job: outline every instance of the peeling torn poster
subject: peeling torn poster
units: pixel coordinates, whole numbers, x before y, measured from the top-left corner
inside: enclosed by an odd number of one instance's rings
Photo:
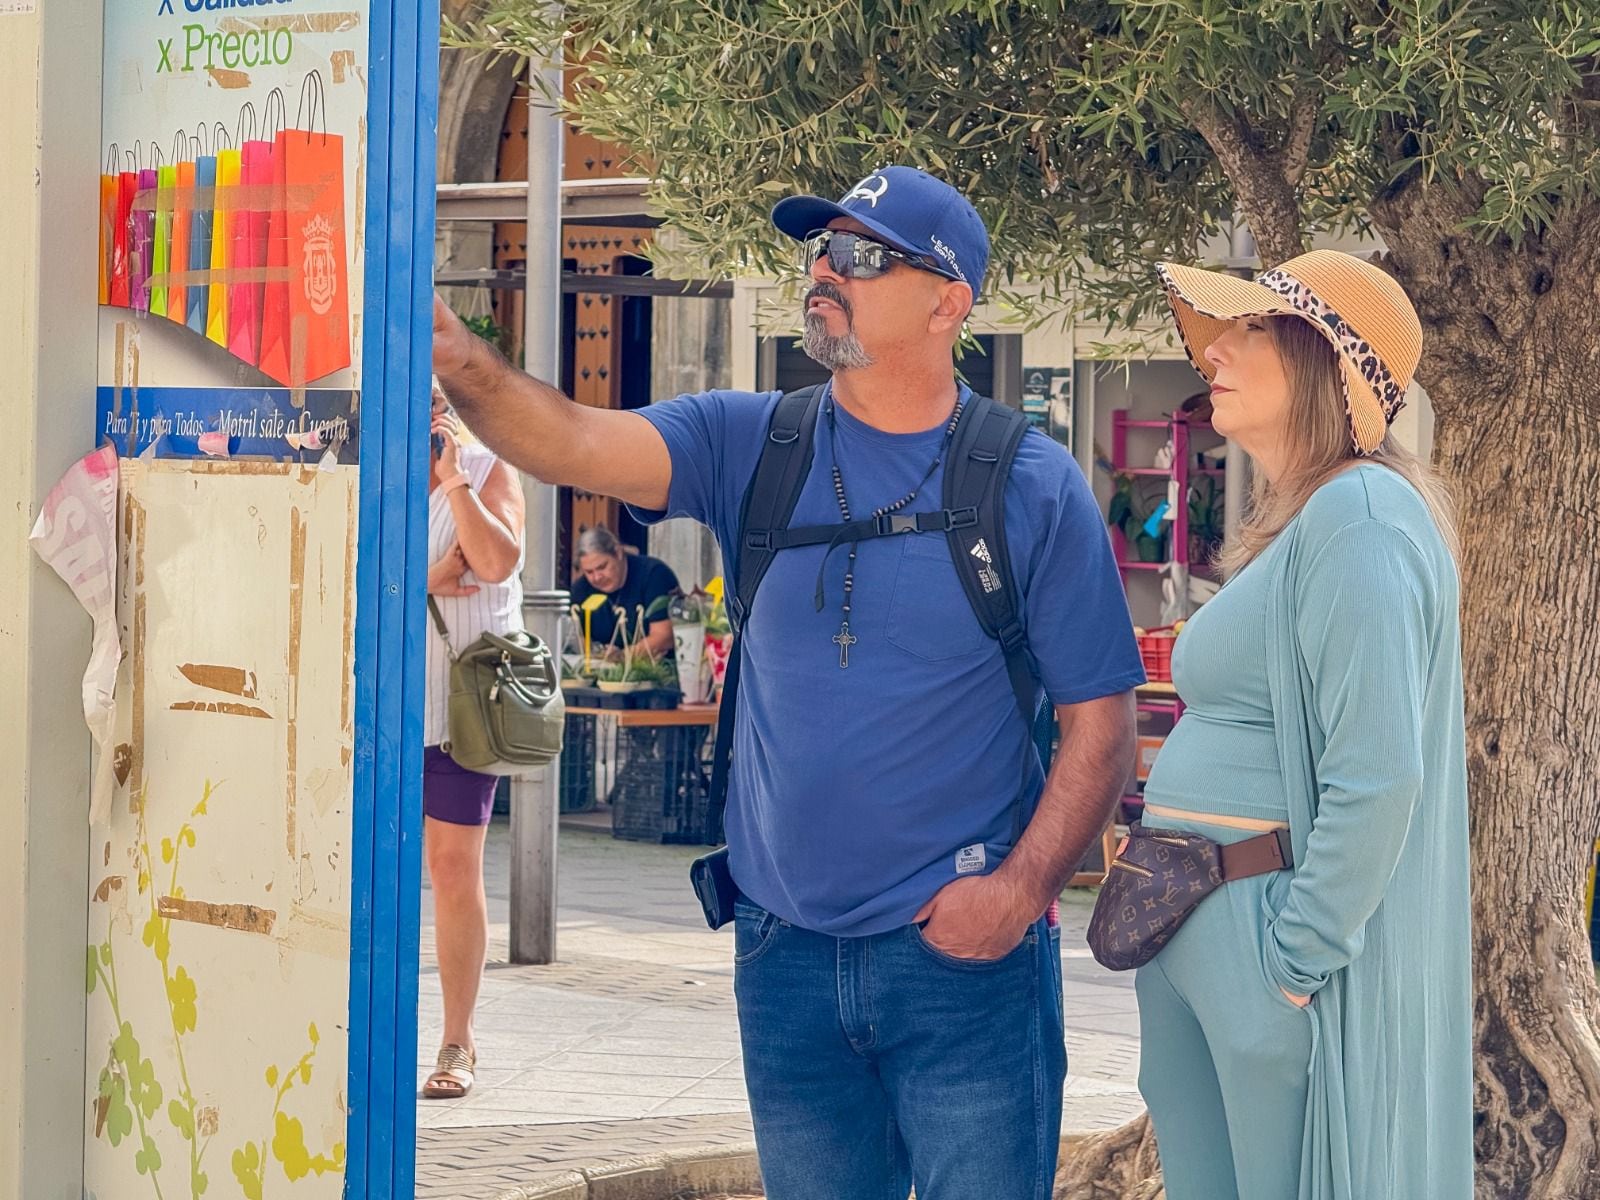
[[[108,445],[84,457],[72,466],[47,495],[29,539],[36,553],[65,581],[93,620],[93,645],[81,687],[84,717],[98,752],[92,789],[89,818],[92,825],[101,823],[109,813],[114,788],[112,734],[115,716],[114,688],[121,652],[116,620],[116,539],[115,518],[118,484],[118,462],[115,448]]]

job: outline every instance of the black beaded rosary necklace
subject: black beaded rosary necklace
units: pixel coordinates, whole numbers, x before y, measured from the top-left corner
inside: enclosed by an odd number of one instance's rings
[[[874,509],[872,515],[874,520],[903,509],[915,500],[919,493],[939,467],[949,447],[964,407],[959,398],[945,430],[938,452],[919,482],[904,496],[891,504]],[[860,640],[850,630],[851,603],[858,543],[853,541],[848,545],[848,559],[843,587],[842,619],[839,633],[831,639],[840,649],[840,669],[848,668],[849,648]],[[829,394],[827,409],[833,485],[840,512],[846,524],[853,521],[838,460],[836,411],[837,401]],[[824,605],[820,568],[816,603],[819,609]],[[827,557],[825,552],[821,569],[825,569]]]

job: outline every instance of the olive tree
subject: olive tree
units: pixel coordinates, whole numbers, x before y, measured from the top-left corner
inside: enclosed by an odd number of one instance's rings
[[[1528,3],[1511,0],[1260,0],[1237,6],[1214,0],[568,0],[559,17],[537,0],[486,0],[479,22],[453,32],[516,52],[561,51],[587,68],[571,114],[584,128],[637,154],[685,263],[726,272],[776,269],[788,256],[766,226],[771,201],[797,187],[836,195],[878,164],[909,161],[941,174],[974,198],[993,234],[996,286],[1039,312],[1072,307],[1085,319],[1128,330],[1159,311],[1149,265],[1159,257],[1187,258],[1236,218],[1247,224],[1267,266],[1305,250],[1312,231],[1356,231],[1382,242],[1380,261],[1414,298],[1426,332],[1419,377],[1434,405],[1436,460],[1457,484],[1463,520],[1464,647],[1471,796],[1479,1194],[1536,1198],[1600,1196],[1600,998],[1579,913],[1586,869],[1600,826],[1600,565],[1595,537],[1600,508],[1600,2]],[[1062,1196],[1158,1195],[1153,1148],[1142,1122],[1089,1142],[1063,1170]]]

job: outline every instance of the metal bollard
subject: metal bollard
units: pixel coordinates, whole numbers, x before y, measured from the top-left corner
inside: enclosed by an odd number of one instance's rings
[[[517,964],[548,964],[557,960],[557,842],[559,811],[560,758],[511,781],[510,959]],[[524,618],[529,631],[542,639],[559,661],[564,635],[563,623],[571,597],[564,589],[529,593],[524,600]]]

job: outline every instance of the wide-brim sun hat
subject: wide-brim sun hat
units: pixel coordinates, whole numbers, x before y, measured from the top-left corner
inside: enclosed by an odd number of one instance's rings
[[[1383,270],[1352,254],[1323,249],[1296,256],[1252,281],[1221,272],[1163,262],[1156,268],[1192,366],[1210,382],[1217,370],[1205,357],[1205,349],[1240,318],[1293,315],[1307,321],[1330,343],[1339,364],[1352,443],[1358,455],[1376,451],[1401,407],[1420,358],[1422,342],[1420,319],[1401,286]]]

